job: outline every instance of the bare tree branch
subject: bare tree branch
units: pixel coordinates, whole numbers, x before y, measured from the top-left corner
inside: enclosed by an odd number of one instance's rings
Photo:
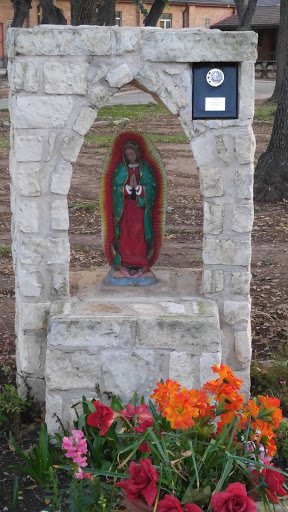
[[[237,12],[239,23],[239,28],[246,31],[251,29],[251,23],[256,9],[257,3],[258,0],[248,0],[248,4],[246,7],[245,0],[235,0],[235,4]]]

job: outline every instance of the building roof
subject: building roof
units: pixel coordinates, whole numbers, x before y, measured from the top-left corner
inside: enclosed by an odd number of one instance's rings
[[[261,6],[256,8],[255,13],[252,20],[251,27],[252,29],[269,28],[274,28],[279,27],[280,19],[280,6],[273,6]],[[214,28],[226,30],[234,30],[239,26],[239,22],[237,14],[235,14],[211,26],[211,28]]]

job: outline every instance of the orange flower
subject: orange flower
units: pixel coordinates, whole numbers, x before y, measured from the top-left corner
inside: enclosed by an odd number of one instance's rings
[[[219,378],[216,380],[211,380],[205,383],[202,390],[206,390],[213,394],[216,401],[219,400],[224,401],[225,397],[229,399],[229,395],[233,394],[236,390],[241,388],[242,381],[234,376],[231,370],[228,366],[224,366],[222,362],[219,368],[216,364],[212,368],[213,372],[219,374]]]
[[[240,410],[243,404],[244,398],[244,396],[239,394],[237,391],[233,391],[233,394],[232,392],[228,395],[222,395],[224,396],[225,410],[231,410],[236,411]]]
[[[273,431],[270,425],[264,421],[260,419],[256,419],[253,425],[254,429],[255,427],[256,432],[250,436],[251,441],[255,441],[257,446],[259,447],[261,442],[264,447],[267,453],[271,457],[273,457],[277,449],[275,443],[273,439],[277,436]]]
[[[226,424],[230,424],[236,415],[236,413],[234,410],[230,410],[220,415],[220,422],[217,423],[217,433],[220,433],[225,426]]]
[[[198,409],[199,413],[199,417],[200,415],[202,417],[208,415],[211,410],[210,405],[209,405],[211,400],[208,396],[205,391],[201,391],[193,389],[189,390],[191,404]]]
[[[264,396],[261,395],[257,397],[261,403],[266,410],[265,411],[265,416],[270,416],[274,426],[274,429],[277,429],[279,425],[283,419],[282,411],[279,407],[280,403],[280,400],[276,398],[272,397]],[[266,421],[269,421],[267,417],[267,419],[265,418]]]
[[[164,404],[164,410],[162,414],[167,420],[171,422],[171,428],[176,429],[182,428],[184,431],[196,424],[192,417],[196,418],[199,414],[199,410],[194,406],[190,399],[190,394],[186,388],[184,388],[179,392],[170,393],[169,397],[169,401]]]
[[[157,383],[158,388],[154,389],[154,393],[150,395],[150,398],[154,399],[158,406],[159,411],[163,411],[163,404],[168,400],[170,395],[172,392],[176,392],[180,390],[180,384],[177,382],[170,379],[167,379],[165,383],[166,384],[164,384],[160,382]]]
[[[221,363],[219,368],[216,364],[212,368],[212,369],[214,373],[218,373],[219,375],[219,379],[217,379],[218,383],[221,384],[222,382],[230,385],[237,389],[240,389],[243,381],[235,377],[230,368],[222,363]]]

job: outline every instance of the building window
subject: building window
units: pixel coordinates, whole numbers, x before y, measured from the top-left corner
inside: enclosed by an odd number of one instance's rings
[[[120,11],[116,11],[115,13],[116,25],[118,26],[122,26],[122,12]]]
[[[159,21],[160,21],[160,27],[164,29],[172,28],[172,14],[162,14]]]

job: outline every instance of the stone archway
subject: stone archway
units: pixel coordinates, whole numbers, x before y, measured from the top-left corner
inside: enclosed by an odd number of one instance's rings
[[[59,324],[53,324],[53,318],[70,315],[68,215],[67,199],[72,171],[72,163],[76,161],[85,135],[96,118],[98,109],[125,84],[131,82],[148,91],[178,117],[188,139],[199,170],[204,206],[203,288],[206,301],[200,298],[193,309],[211,320],[211,337],[218,328],[219,333],[202,348],[195,349],[194,369],[198,376],[195,386],[213,363],[222,361],[229,364],[249,388],[250,344],[250,240],[253,218],[252,192],[254,141],[252,129],[254,82],[254,62],[256,55],[256,35],[252,33],[223,32],[200,29],[162,30],[149,28],[51,27],[40,26],[32,29],[10,29],[8,38],[9,58],[11,133],[11,154],[10,158],[13,255],[16,283],[17,370],[24,373],[35,397],[40,400],[44,398],[45,389],[44,374],[46,363],[47,407],[50,430],[54,428],[51,416],[54,410],[69,422],[69,412],[62,397],[77,398],[76,388],[92,389],[77,380],[77,360],[90,369],[86,375],[93,374],[91,348],[70,344],[65,350],[75,371],[73,387],[65,380],[58,390],[50,386],[56,354],[64,339],[55,337]],[[192,121],[192,62],[239,62],[239,117],[233,120]],[[171,358],[162,364],[163,375],[171,370],[171,360],[180,365],[194,349],[175,348],[172,343],[160,349]],[[174,344],[186,332],[187,347],[189,343],[188,331],[199,321],[195,316],[182,326],[184,330],[175,329]],[[142,358],[149,371],[156,347],[143,348],[142,343],[136,340],[142,351]],[[115,320],[118,342],[121,329],[125,331],[124,339],[135,327],[134,319],[125,324]],[[47,352],[47,323],[49,319],[50,342]],[[104,349],[108,358],[111,342],[110,337]],[[104,368],[98,365],[94,372],[99,376]],[[173,321],[165,327],[173,331]],[[96,323],[96,333],[104,326]],[[86,329],[91,329],[86,318]],[[200,335],[198,345],[204,342]]]

